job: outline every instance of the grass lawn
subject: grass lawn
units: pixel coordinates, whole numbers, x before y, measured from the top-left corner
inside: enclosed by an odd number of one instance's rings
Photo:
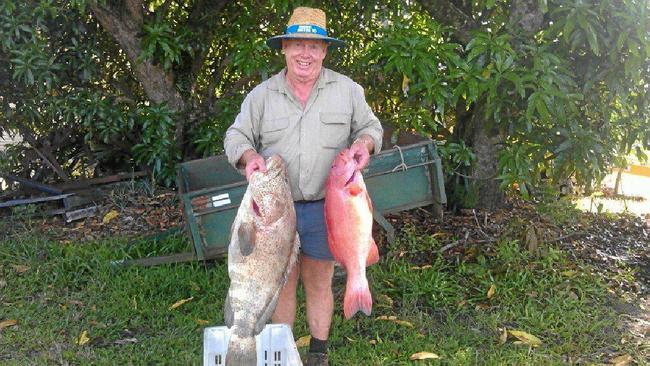
[[[369,268],[368,275],[375,302],[372,317],[357,316],[347,322],[342,316],[343,274],[335,278],[335,312],[330,341],[331,365],[521,365],[610,364],[618,356],[631,357],[636,365],[648,365],[633,345],[621,342],[623,330],[618,316],[610,306],[616,297],[591,267],[569,259],[567,254],[552,246],[542,246],[541,255],[531,256],[516,239],[503,238],[497,243],[471,248],[461,256],[443,257],[435,253],[442,245],[434,235],[422,234],[412,227],[402,231],[397,243],[383,248],[381,262]],[[0,365],[150,365],[199,365],[202,361],[202,332],[204,327],[223,324],[223,303],[228,286],[225,261],[142,267],[120,267],[112,265],[110,261],[185,251],[188,247],[187,240],[180,235],[159,242],[141,241],[133,243],[124,238],[80,243],[59,243],[29,231],[0,239]],[[296,338],[308,335],[302,306],[293,332]],[[430,352],[439,357],[413,362],[409,357],[419,352]],[[542,344],[535,344],[526,334],[537,337]],[[171,306],[183,299],[188,300],[175,308]]]

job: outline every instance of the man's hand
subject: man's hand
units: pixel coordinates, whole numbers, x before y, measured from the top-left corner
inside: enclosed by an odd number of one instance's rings
[[[350,152],[353,157],[357,163],[357,170],[361,170],[366,167],[370,159],[370,152],[374,150],[374,143],[371,137],[367,135],[362,135],[356,139],[350,148]]]
[[[252,149],[250,149],[245,151],[239,161],[241,165],[245,166],[245,172],[246,178],[249,182],[250,177],[253,172],[258,171],[265,173],[267,170],[264,158]]]

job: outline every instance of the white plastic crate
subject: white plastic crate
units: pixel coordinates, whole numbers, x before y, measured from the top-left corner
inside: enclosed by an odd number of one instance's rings
[[[257,366],[303,366],[293,337],[291,329],[286,324],[267,324],[261,333],[256,336],[257,354]],[[230,334],[230,330],[225,326],[218,327],[209,327],[204,329],[204,345],[203,366],[224,366]]]

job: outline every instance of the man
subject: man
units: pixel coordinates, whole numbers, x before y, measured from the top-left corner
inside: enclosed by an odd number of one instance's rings
[[[328,365],[327,344],[333,309],[332,279],[334,270],[334,262],[327,243],[327,234],[324,219],[324,188],[331,164],[338,152],[349,146],[361,170],[368,164],[370,153],[380,151],[382,140],[382,127],[366,102],[362,87],[347,77],[321,66],[329,48],[345,46],[343,41],[327,36],[325,13],[319,9],[299,7],[292,14],[285,34],[270,38],[266,43],[272,48],[281,49],[285,57],[286,69],[260,84],[248,94],[234,123],[227,131],[224,145],[230,163],[237,168],[244,168],[247,180],[254,171],[266,171],[264,158],[277,153],[286,161],[296,210],[298,232],[301,244],[300,262],[290,274],[287,284],[281,292],[272,322],[293,325],[296,309],[296,289],[299,276],[302,280],[306,296],[306,310],[311,339],[307,365]]]

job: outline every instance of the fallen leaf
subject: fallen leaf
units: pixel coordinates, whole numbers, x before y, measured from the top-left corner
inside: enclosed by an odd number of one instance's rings
[[[17,320],[13,319],[9,319],[0,322],[0,330],[4,328],[13,326],[17,325]]]
[[[0,289],[5,287],[7,283],[6,282],[5,280],[0,280]]]
[[[17,274],[21,274],[24,273],[30,269],[28,266],[22,265],[11,265],[14,269]]]
[[[301,347],[305,347],[309,345],[311,338],[311,336],[310,335],[306,335],[301,337],[297,340],[296,341],[296,347],[301,348]]]
[[[188,302],[193,300],[193,296],[189,298],[183,299],[176,302],[169,307],[169,310],[172,310],[177,308]]]
[[[507,328],[504,328],[502,333],[501,334],[499,338],[499,343],[497,344],[501,345],[505,344],[507,340],[508,334]]]
[[[530,225],[528,229],[525,240],[528,250],[531,254],[536,254],[538,250],[538,240],[537,235],[536,235],[534,226]]]
[[[79,345],[80,346],[82,346],[86,344],[90,341],[90,338],[88,337],[88,333],[85,329],[81,334],[78,339],[75,343]]]
[[[109,212],[103,217],[102,222],[103,224],[107,224],[114,219],[119,216],[119,214],[117,210],[114,209]]]
[[[610,364],[616,366],[625,366],[632,362],[633,360],[632,356],[628,355],[629,354],[626,354],[619,356],[611,360],[610,359]]]
[[[403,320],[394,320],[395,323],[400,325],[412,328],[414,328],[414,325],[411,323],[407,321]]]
[[[198,319],[197,318],[196,323],[201,326],[209,324],[209,321],[202,319]]]
[[[373,345],[376,345],[377,343],[377,341],[373,339],[374,340],[370,340],[369,343]]]
[[[377,298],[379,305],[384,305],[392,308],[394,303],[393,299],[388,296],[384,294],[380,294]]]
[[[139,342],[137,338],[124,338],[126,339],[117,340],[113,343],[115,344],[122,345],[130,343],[137,343]]]
[[[416,270],[422,270],[427,269],[432,267],[432,265],[430,265],[426,264],[428,265],[416,266],[412,266],[411,269]]]
[[[568,277],[572,277],[576,275],[576,271],[571,270],[567,270],[560,273],[562,275]]]
[[[523,331],[514,330],[510,330],[507,332],[513,336],[519,339],[520,341],[533,347],[537,347],[541,345],[542,343],[540,339],[533,335]]]
[[[410,356],[409,360],[418,360],[433,359],[437,359],[441,358],[437,354],[429,352],[419,352]]]
[[[409,322],[404,320],[400,320],[395,316],[380,316],[375,319],[377,320],[382,320],[391,321],[399,325],[406,326],[412,328],[415,326],[413,324]]]
[[[388,316],[382,315],[384,316],[380,316],[375,319],[377,320],[395,320],[398,318],[395,316]]]
[[[487,292],[487,298],[490,299],[494,296],[496,289],[494,285],[491,285]]]

